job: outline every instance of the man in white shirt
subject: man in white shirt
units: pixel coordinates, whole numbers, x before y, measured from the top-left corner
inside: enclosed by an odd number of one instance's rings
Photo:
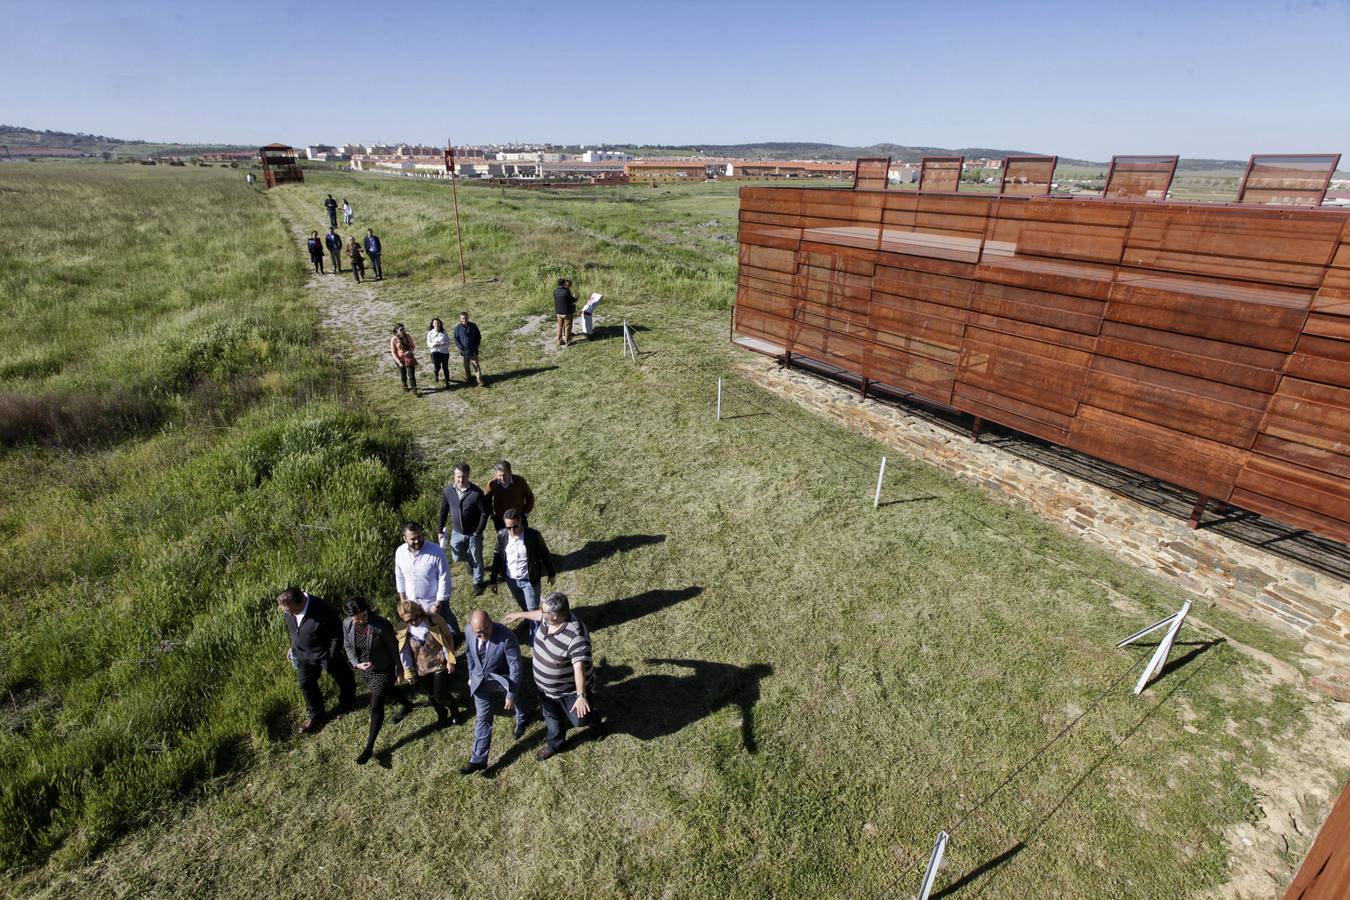
[[[396,589],[400,599],[415,602],[428,612],[440,615],[446,622],[456,639],[457,645],[463,638],[449,601],[452,592],[449,562],[443,549],[436,544],[425,542],[421,526],[415,522],[407,522],[403,527],[403,543],[395,552],[394,564]]]

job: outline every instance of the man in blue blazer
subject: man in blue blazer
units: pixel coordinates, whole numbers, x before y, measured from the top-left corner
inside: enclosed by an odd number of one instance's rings
[[[494,701],[502,698],[505,711],[514,712],[515,722],[513,737],[518,740],[525,732],[526,718],[520,695],[520,653],[517,639],[509,628],[493,621],[484,609],[475,609],[470,616],[470,633],[465,647],[468,666],[469,693],[475,705],[476,717],[473,746],[470,761],[458,771],[464,776],[486,769],[491,738]]]

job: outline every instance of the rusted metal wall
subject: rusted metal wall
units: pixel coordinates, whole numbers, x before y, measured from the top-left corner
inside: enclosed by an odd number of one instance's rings
[[[1284,900],[1343,900],[1350,895],[1350,791],[1343,790],[1298,872],[1284,895]]]
[[[1350,215],[1347,211],[1106,199],[1078,199],[980,194],[750,187],[741,189],[739,280],[733,325],[737,342],[764,352],[805,357],[846,370],[859,378],[979,416],[1340,540],[1350,540]]]

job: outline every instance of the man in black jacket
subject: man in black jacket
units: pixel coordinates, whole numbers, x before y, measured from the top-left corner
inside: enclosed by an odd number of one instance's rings
[[[555,583],[556,571],[549,551],[542,536],[536,529],[526,527],[518,511],[510,508],[503,515],[505,526],[498,534],[492,567],[492,587],[495,594],[499,581],[504,580],[521,609],[528,611],[539,608],[541,575],[547,575],[550,587]],[[532,621],[530,631],[531,640],[536,626]]]
[[[335,228],[337,223],[337,210],[338,204],[331,194],[329,194],[323,204],[328,214],[331,227]]]
[[[454,465],[453,482],[444,488],[440,506],[438,530],[443,548],[449,551],[452,562],[465,561],[469,565],[473,580],[475,597],[481,596],[484,590],[483,534],[491,516],[491,509],[483,491],[469,480],[470,468],[466,461]],[[446,529],[447,517],[452,525],[448,535]]]
[[[339,703],[336,714],[345,713],[354,705],[355,683],[345,655],[342,623],[336,611],[321,599],[309,595],[296,586],[284,588],[277,596],[277,606],[283,611],[291,643],[287,656],[297,671],[299,687],[307,707],[307,719],[300,728],[301,733],[310,733],[320,726],[325,712],[324,699],[318,683],[321,671],[326,670],[339,687]]]
[[[576,309],[577,301],[571,290],[572,280],[565,278],[560,278],[553,292],[554,307],[557,320],[557,345],[564,346],[569,345],[572,329],[572,322]]]
[[[479,356],[481,341],[481,333],[477,325],[470,321],[468,311],[459,314],[459,324],[454,328],[453,339],[463,359],[466,385],[475,379],[479,387],[483,387],[484,383]]]
[[[326,245],[329,251],[331,260],[334,268],[334,274],[338,274],[342,271],[341,266],[341,259],[343,247],[341,236],[337,234],[334,227],[330,227],[328,232],[324,239]]]

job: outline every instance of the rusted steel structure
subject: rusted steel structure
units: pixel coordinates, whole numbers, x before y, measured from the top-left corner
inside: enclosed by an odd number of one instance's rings
[[[1106,177],[1104,197],[1165,200],[1173,179],[1178,161],[1178,156],[1113,156]]]
[[[964,164],[964,156],[924,156],[921,163],[919,186],[919,191],[946,192],[954,192],[959,189],[960,179]]]
[[[1030,196],[1047,195],[1051,192],[1054,172],[1058,161],[1057,156],[1013,156],[1006,159],[1002,168],[1001,194]]]
[[[1191,489],[1201,495],[1193,523],[1209,497],[1350,542],[1350,210],[1105,198],[1066,198],[945,192],[747,187],[740,190],[739,273],[732,337],[744,346],[775,355],[824,363],[858,380],[865,395],[873,387],[953,408],[1010,427]],[[1041,160],[1037,185],[1049,183]]]
[[[1302,154],[1298,155],[1251,155],[1237,197],[1238,203],[1262,203],[1316,207],[1321,205],[1339,162],[1339,154]]]
[[[1302,865],[1283,896],[1284,900],[1340,900],[1350,895],[1350,790],[1343,790],[1327,819],[1322,826]]]
[[[269,189],[281,184],[303,182],[303,173],[294,148],[284,144],[274,143],[260,148],[258,152],[265,184]]]
[[[872,158],[858,158],[855,162],[853,189],[862,189],[885,190],[888,186],[888,181],[891,157],[874,157]]]

